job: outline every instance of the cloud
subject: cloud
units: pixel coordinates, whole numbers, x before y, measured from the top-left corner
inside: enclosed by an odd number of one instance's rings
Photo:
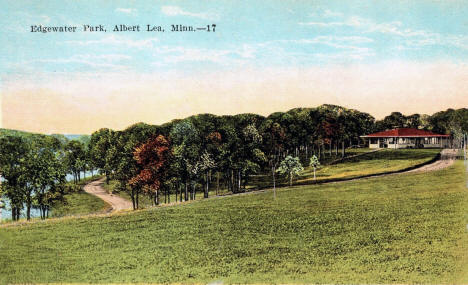
[[[120,36],[113,35],[97,40],[93,40],[81,41],[77,40],[65,41],[64,43],[68,44],[85,46],[92,45],[112,45],[121,46],[123,45],[127,47],[138,48],[150,48],[154,47],[154,43],[160,41],[156,38],[151,38],[140,40],[135,40],[127,38]]]
[[[121,64],[117,64],[114,62],[120,62],[125,60],[129,60],[133,57],[127,55],[119,54],[106,54],[102,55],[86,54],[82,54],[80,55],[75,55],[71,57],[67,58],[53,58],[37,59],[26,61],[24,61],[16,65],[27,65],[31,67],[35,64],[39,63],[42,64],[79,64],[94,68],[111,68],[115,70],[122,70],[127,68],[127,66]]]
[[[252,45],[244,44],[241,48],[225,49],[190,48],[179,46],[175,47],[167,46],[159,46],[157,50],[155,50],[155,56],[161,58],[161,60],[153,63],[154,66],[162,66],[163,63],[170,64],[174,64],[186,62],[210,62],[222,65],[237,65],[245,63],[249,59],[254,58],[257,49]]]
[[[51,20],[49,16],[45,15],[41,15],[43,16],[40,16],[41,21],[46,24],[50,22],[50,20]]]
[[[374,41],[374,40],[368,37],[358,36],[333,36],[330,35],[326,36],[319,36],[315,37],[312,41],[320,43],[321,42],[327,43],[330,42],[347,43],[356,44],[369,43]]]
[[[128,14],[133,14],[137,12],[137,9],[131,8],[116,8],[115,11],[118,12]]]
[[[343,13],[339,12],[335,12],[327,9],[323,13],[323,17],[328,18],[339,17],[343,16]]]
[[[208,20],[215,20],[219,19],[219,16],[215,14],[209,13],[196,13],[185,11],[181,8],[177,6],[162,6],[161,9],[162,13],[168,16],[186,16],[198,18]]]
[[[297,24],[304,26],[313,26],[325,28],[336,27],[350,27],[361,30],[362,33],[377,33],[400,37],[406,39],[406,44],[410,46],[421,46],[434,45],[453,46],[464,49],[468,49],[468,36],[462,35],[444,35],[430,31],[405,28],[402,22],[397,21],[378,23],[370,19],[363,18],[358,16],[352,16],[343,21],[325,22],[312,21],[308,22],[300,22]]]
[[[287,44],[298,44],[325,45],[336,49],[335,51],[331,50],[327,53],[313,53],[300,54],[295,55],[304,59],[309,58],[317,59],[321,61],[328,59],[334,61],[338,61],[361,60],[367,57],[375,56],[375,52],[372,48],[361,46],[360,45],[373,42],[374,40],[368,37],[356,36],[319,36],[309,39],[287,40],[281,40],[276,42]],[[289,53],[285,49],[284,53]]]
[[[344,26],[347,24],[343,22],[299,22],[299,25],[308,26],[312,26],[327,27]]]

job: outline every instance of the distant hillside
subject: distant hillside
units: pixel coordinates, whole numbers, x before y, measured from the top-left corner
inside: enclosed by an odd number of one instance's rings
[[[36,133],[34,133],[22,131],[16,130],[6,129],[0,128],[0,136],[16,136],[27,137],[35,135],[39,135]]]
[[[85,144],[88,144],[90,140],[90,135],[68,134],[54,134],[50,135],[53,136],[59,139],[63,142],[69,140],[76,140],[81,142]],[[16,130],[6,129],[0,128],[0,137],[3,136],[14,136],[29,137],[37,135],[43,135],[43,134],[28,132]]]

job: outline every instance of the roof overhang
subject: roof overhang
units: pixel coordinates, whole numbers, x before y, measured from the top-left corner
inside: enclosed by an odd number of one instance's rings
[[[401,136],[374,136],[365,135],[359,137],[366,138],[414,138],[437,137],[450,137],[450,135],[419,135]]]

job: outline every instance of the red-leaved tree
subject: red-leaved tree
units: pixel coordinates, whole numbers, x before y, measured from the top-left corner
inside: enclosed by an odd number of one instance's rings
[[[160,135],[155,138],[150,139],[145,143],[136,148],[133,154],[136,161],[142,168],[140,172],[130,180],[130,184],[142,187],[149,195],[153,197],[155,205],[159,205],[159,190],[163,187],[169,168],[169,162],[171,154],[170,145],[169,141],[164,136]]]

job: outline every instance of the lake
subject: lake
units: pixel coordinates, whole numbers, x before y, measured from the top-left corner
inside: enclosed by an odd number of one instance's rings
[[[4,207],[0,209],[0,221],[5,220],[10,220],[11,218],[11,210],[9,202],[9,200],[5,198],[3,201]],[[32,208],[31,211],[31,217],[40,217],[40,211],[41,210]],[[26,218],[26,207],[25,205],[23,209],[22,209],[20,217],[22,218]],[[71,174],[67,174],[66,179],[68,181],[72,181],[73,179],[73,175]],[[86,178],[87,177],[91,176],[91,172],[87,170],[86,174]],[[81,172],[81,176],[83,179],[83,173],[85,172]],[[96,171],[94,171],[94,174],[96,174]]]

